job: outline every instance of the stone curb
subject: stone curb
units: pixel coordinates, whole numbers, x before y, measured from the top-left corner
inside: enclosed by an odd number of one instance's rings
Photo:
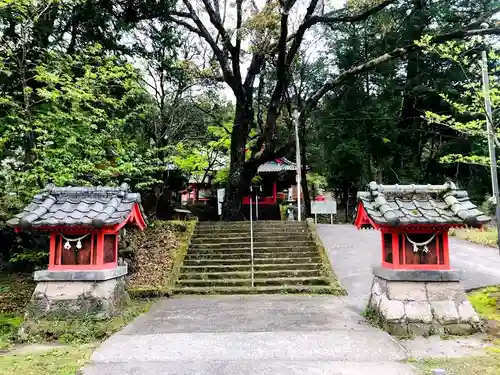
[[[34,280],[37,281],[104,281],[121,277],[126,275],[128,271],[126,265],[122,266],[117,266],[116,268],[103,270],[70,270],[58,271],[42,270],[34,272]]]
[[[450,282],[459,281],[462,279],[463,275],[461,271],[449,270],[397,270],[389,269],[379,266],[373,268],[373,273],[375,276],[388,281],[405,281],[428,282]]]

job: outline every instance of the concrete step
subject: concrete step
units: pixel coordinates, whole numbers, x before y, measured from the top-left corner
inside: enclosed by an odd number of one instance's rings
[[[218,259],[196,259],[198,260],[188,259],[184,260],[183,265],[187,266],[202,265],[206,266],[215,265],[244,265],[251,264],[251,259]],[[319,255],[314,257],[299,257],[287,258],[289,257],[281,258],[254,258],[254,264],[275,264],[316,263],[320,263],[321,261]]]
[[[189,280],[200,279],[204,280],[217,279],[245,279],[251,277],[251,273],[248,269],[247,271],[214,272],[182,272],[179,277],[180,280]],[[254,278],[260,279],[269,278],[292,277],[320,277],[322,273],[318,270],[302,270],[282,270],[260,271],[254,271]]]
[[[287,264],[287,263],[291,264],[300,263],[318,263],[322,262],[318,254],[317,256],[311,257],[293,257],[275,258],[277,257],[271,258],[254,258],[254,264]]]
[[[250,242],[250,234],[248,233],[247,235],[239,236],[234,236],[222,235],[209,237],[201,236],[196,236],[192,239],[191,244],[207,244],[230,243],[241,243]],[[254,235],[254,243],[266,242],[275,241],[306,241],[312,239],[310,235],[306,233],[302,233],[298,234],[290,233],[291,234],[279,235],[272,234],[266,235]]]
[[[204,234],[208,236],[220,234],[222,232],[230,234],[236,234],[240,233],[242,234],[246,234],[250,233],[250,226],[247,228],[197,228],[194,233],[195,235]],[[308,233],[308,228],[301,226],[299,227],[284,227],[280,228],[266,227],[254,227],[253,230],[255,234],[283,233]]]
[[[190,248],[188,251],[188,255],[193,255],[198,253],[203,254],[214,254],[218,253],[225,254],[243,254],[245,255],[250,254],[251,249],[249,245],[245,247],[230,249],[212,249],[214,248],[205,249],[200,247],[194,248]],[[266,247],[254,246],[254,254],[272,252],[276,251],[283,252],[301,252],[316,251],[316,247],[298,247],[294,246],[284,247]]]
[[[310,285],[306,286],[298,285],[280,285],[278,286],[260,286],[252,288],[253,287],[224,287],[220,286],[216,287],[177,287],[173,288],[173,293],[178,294],[272,294],[285,293],[298,294],[302,293],[311,294],[335,294],[335,290],[328,286],[320,286]]]
[[[206,225],[198,224],[197,231],[222,231],[233,230],[250,231],[250,222],[241,222],[239,223],[230,223]],[[280,230],[284,228],[295,229],[307,229],[307,223],[296,223],[288,224],[284,222],[275,222],[259,221],[253,223],[253,227],[255,230],[259,230],[262,228]]]
[[[188,252],[185,258],[187,260],[214,259],[248,259],[251,255],[250,250],[246,253],[218,252]],[[318,252],[314,249],[309,249],[309,251],[288,251],[258,252],[254,252],[254,257],[263,258],[284,258],[307,257],[314,257],[318,256]]]
[[[328,281],[322,277],[285,277],[281,278],[254,278],[254,285],[257,286],[290,285],[328,285]],[[184,279],[178,280],[177,285],[202,287],[217,286],[251,286],[251,277],[241,279]]]
[[[254,264],[254,271],[274,271],[281,270],[279,271],[294,270],[320,270],[322,265],[321,263],[307,262],[301,263],[276,263],[268,264],[270,263],[258,264]]]
[[[243,272],[247,271],[250,272],[251,265],[249,264],[234,264],[222,265],[218,264],[202,265],[185,265],[181,267],[181,272],[184,273],[200,272],[198,273],[215,272]],[[261,271],[265,272],[268,271],[277,271],[300,270],[320,270],[321,264],[317,263],[290,263],[282,264],[276,263],[278,264],[254,264],[254,271],[258,272]]]
[[[198,227],[215,226],[243,226],[250,225],[250,221],[249,220],[245,221],[203,221],[198,223]],[[253,223],[255,225],[261,225],[284,226],[297,226],[306,225],[305,221],[298,222],[298,221],[269,220],[268,220],[254,220]]]
[[[281,241],[254,241],[254,245],[257,247],[303,247],[316,246],[312,240],[294,241],[290,241],[285,240]],[[235,249],[249,247],[250,245],[250,240],[244,242],[222,243],[224,242],[216,243],[192,243],[190,248],[197,249]]]
[[[181,273],[194,273],[192,272],[200,273],[215,272],[213,273],[226,272],[246,272],[244,271],[250,272],[251,268],[251,264],[243,264],[245,265],[238,264],[220,265],[216,264],[212,265],[183,265],[181,268]]]

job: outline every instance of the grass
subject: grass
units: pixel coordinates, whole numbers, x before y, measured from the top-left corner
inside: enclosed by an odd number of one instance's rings
[[[82,367],[89,358],[93,349],[93,345],[81,345],[77,346],[73,346],[56,349],[45,352],[19,355],[6,355],[0,356],[0,375],[74,375],[78,369]]]
[[[31,274],[19,273],[4,273],[0,275],[0,350],[9,349],[15,341],[19,327],[21,326],[23,320],[24,310],[33,292],[35,285]]]
[[[469,294],[469,299],[472,305],[478,314],[487,319],[500,321],[500,311],[496,308],[497,301],[493,294],[500,293],[500,286],[492,286],[490,287],[484,288],[473,292]]]
[[[486,227],[482,229],[466,228],[458,228],[450,230],[450,235],[456,236],[458,238],[470,241],[476,243],[492,247],[497,247],[497,232],[496,228]]]
[[[60,320],[39,320],[35,322],[28,322],[24,324],[26,335],[22,341],[33,343],[58,342],[64,344],[85,344],[92,343],[104,340],[114,333],[120,330],[138,316],[143,313],[149,310],[152,302],[147,300],[132,300],[123,310],[120,314],[110,319],[104,320],[95,320],[91,318],[80,318]]]
[[[337,295],[347,295],[347,293],[341,285],[332,269],[326,249],[325,249],[313,223],[315,222],[311,219],[307,219],[307,225],[315,243],[318,252],[321,258],[322,265],[321,269],[323,276],[327,278],[332,289],[332,294]]]
[[[415,361],[410,361],[416,368],[420,370],[421,374],[432,374],[432,369],[445,369],[447,375],[496,375],[500,374],[500,353],[491,352],[484,356],[478,356],[462,358],[430,359]]]

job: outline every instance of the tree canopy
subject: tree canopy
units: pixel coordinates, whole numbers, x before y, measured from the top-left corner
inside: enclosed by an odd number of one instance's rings
[[[246,1],[208,0],[134,0],[0,0],[0,180],[0,215],[4,220],[46,184],[119,184],[127,180],[150,201],[151,215],[157,215],[167,187],[173,186],[172,164],[186,175],[197,173],[205,176],[214,163],[224,160],[216,181],[226,185],[225,218],[242,218],[241,199],[261,164],[280,156],[295,157],[292,113],[297,110],[303,169],[303,187],[308,198],[306,166],[319,175],[347,204],[360,186],[373,179],[383,182],[441,182],[449,177],[465,184],[479,198],[488,192],[484,131],[478,73],[473,66],[479,50],[486,49],[490,54],[493,104],[498,102],[498,5],[494,0],[469,1],[400,0],[350,1],[343,5],[315,0]]]

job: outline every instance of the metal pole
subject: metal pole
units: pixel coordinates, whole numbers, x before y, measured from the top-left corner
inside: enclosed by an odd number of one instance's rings
[[[497,240],[497,245],[500,250],[500,205],[498,181],[498,176],[496,154],[494,138],[496,136],[492,121],[492,111],[490,99],[489,78],[487,62],[487,56],[486,51],[482,51],[482,67],[483,89],[485,108],[487,126],[488,142],[490,158],[492,188],[496,210]]]
[[[258,203],[259,197],[257,193],[256,198],[256,221],[260,220],[259,219]]]
[[[251,192],[250,197],[250,230],[251,260],[251,283],[252,289],[254,286],[254,255],[253,236],[253,207],[252,209],[253,201],[252,197],[253,193],[253,189],[254,188],[250,187]]]
[[[298,216],[297,220],[301,222],[301,171],[300,148],[299,135],[298,124],[300,116],[299,111],[294,110],[292,117],[295,124],[296,149],[296,169],[297,194],[298,212]]]

